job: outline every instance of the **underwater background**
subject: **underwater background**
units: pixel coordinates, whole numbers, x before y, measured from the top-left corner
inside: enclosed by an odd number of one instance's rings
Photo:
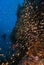
[[[5,51],[9,49],[10,46],[11,48],[11,42],[9,38],[9,36],[12,30],[15,25],[17,18],[17,14],[16,16],[17,12],[17,9],[19,4],[22,5],[23,1],[24,0],[0,0],[0,49],[3,49],[1,50],[0,50],[0,54],[5,54]]]

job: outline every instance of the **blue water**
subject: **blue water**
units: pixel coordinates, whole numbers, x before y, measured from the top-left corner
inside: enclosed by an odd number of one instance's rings
[[[10,48],[9,47],[11,46],[10,38],[9,40],[9,34],[10,34],[12,30],[15,25],[17,18],[17,14],[16,16],[18,6],[19,4],[22,5],[23,1],[24,0],[0,0],[0,48],[2,48],[2,50],[0,50],[0,53],[5,53],[6,50]],[[4,34],[8,35],[7,36],[6,40],[3,40],[2,35]]]

